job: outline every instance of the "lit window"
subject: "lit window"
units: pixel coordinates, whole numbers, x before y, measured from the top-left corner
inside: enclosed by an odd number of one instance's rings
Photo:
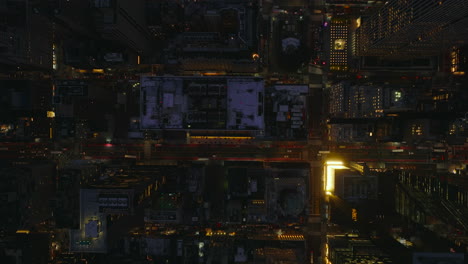
[[[394,102],[397,102],[401,100],[402,94],[400,91],[394,91]]]
[[[421,125],[417,124],[413,124],[412,127],[411,131],[412,135],[421,136],[423,133],[423,129]]]

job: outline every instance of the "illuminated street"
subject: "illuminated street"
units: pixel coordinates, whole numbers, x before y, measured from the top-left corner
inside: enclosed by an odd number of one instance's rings
[[[468,4],[463,0],[426,1],[307,0],[91,0],[0,0],[0,208],[0,264],[150,264],[161,263],[332,264],[377,263],[381,264],[466,263],[468,248],[468,85]]]

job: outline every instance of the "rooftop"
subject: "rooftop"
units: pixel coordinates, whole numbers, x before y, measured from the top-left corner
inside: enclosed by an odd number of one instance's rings
[[[143,129],[205,130],[264,130],[263,109],[264,85],[262,78],[248,77],[219,76],[201,77],[165,77],[143,76],[141,80],[141,125]]]

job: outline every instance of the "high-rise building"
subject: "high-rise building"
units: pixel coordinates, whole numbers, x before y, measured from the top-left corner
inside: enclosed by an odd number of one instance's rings
[[[334,83],[330,88],[330,94],[329,113],[331,117],[338,118],[342,117],[351,118],[367,118],[382,117],[384,110],[390,109],[390,97],[391,87],[384,87],[375,85],[369,86],[355,85],[351,86],[345,82]],[[399,92],[399,98],[395,98],[395,103],[397,103],[401,96],[401,92]]]
[[[94,15],[95,23],[97,27],[97,31],[101,34],[104,39],[114,41],[128,48],[137,54],[144,54],[151,51],[150,40],[150,32],[146,29],[145,10],[145,1],[140,1],[118,0],[119,1],[101,0],[90,1],[95,9]]]
[[[39,9],[34,7],[29,1],[0,1],[0,66],[6,69],[25,70],[42,70],[44,71],[51,70],[52,64],[52,25],[48,19],[47,14],[41,13]]]
[[[123,169],[119,168],[109,167],[103,171],[102,180],[94,181],[86,186],[87,188],[80,189],[80,199],[79,197],[80,208],[79,229],[70,229],[70,235],[69,248],[71,252],[104,253],[108,251],[108,242],[120,235],[118,229],[113,229],[109,222],[118,221],[116,215],[134,215],[136,210],[141,203],[150,197],[152,192],[156,191],[160,183],[164,179],[158,174],[159,170],[152,167],[130,168]]]
[[[348,95],[349,86],[344,82],[339,82],[332,85],[331,84],[330,91],[329,113],[332,116],[341,116],[347,111],[347,107],[348,105],[346,104]]]
[[[348,47],[349,25],[349,20],[346,18],[341,18],[337,17],[332,19],[330,23],[330,51],[329,64],[330,70],[335,71],[344,71],[348,70]]]
[[[379,117],[383,115],[384,101],[384,88],[380,87],[370,86],[352,86],[350,90],[349,95],[348,107],[349,111],[348,116],[354,118],[360,118]]]
[[[444,0],[438,1],[416,0],[412,1],[400,0],[390,0],[374,14],[367,19],[363,20],[361,26],[356,30],[359,36],[358,43],[358,51],[359,55],[394,56],[411,56],[436,55],[446,50],[456,43],[459,45],[465,43],[468,39],[468,32],[465,27],[468,23],[468,2],[461,0]]]

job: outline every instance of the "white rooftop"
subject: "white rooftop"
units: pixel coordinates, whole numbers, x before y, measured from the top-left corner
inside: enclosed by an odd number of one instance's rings
[[[85,236],[88,237],[92,238],[96,238],[99,236],[98,229],[98,223],[100,223],[96,220],[90,220],[89,222],[85,224]]]
[[[232,79],[228,81],[228,108],[227,129],[247,129],[248,126],[252,127],[263,128],[263,105],[259,105],[259,96],[263,97],[263,88],[264,90],[263,82],[253,82],[247,79]],[[261,107],[260,113],[259,111],[259,107]]]
[[[263,104],[264,94],[264,79],[251,77],[217,76],[202,77],[168,76],[141,76],[141,129],[175,129],[179,130],[192,129],[244,130],[264,130],[264,108]]]

